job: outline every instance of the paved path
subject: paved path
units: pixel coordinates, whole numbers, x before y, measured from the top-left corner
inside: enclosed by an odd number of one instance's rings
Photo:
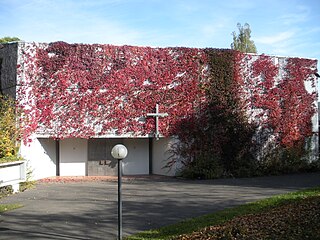
[[[123,183],[123,230],[125,235],[174,223],[184,219],[216,211],[224,208],[299,189],[320,185],[320,173],[303,174],[283,176],[240,179],[225,179],[205,181],[186,181],[174,179],[149,179],[128,180]],[[38,240],[59,239],[64,240],[81,239],[116,239],[117,229],[117,182],[106,182],[49,183],[38,184],[35,189],[0,199],[0,203],[22,203],[25,207],[4,213],[0,217],[0,239],[32,239]]]

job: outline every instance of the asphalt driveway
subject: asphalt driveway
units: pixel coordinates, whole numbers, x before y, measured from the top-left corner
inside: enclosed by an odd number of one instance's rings
[[[224,208],[249,202],[274,195],[314,186],[320,186],[320,173],[303,174],[271,177],[232,179],[224,179],[205,181],[189,181],[173,179],[146,179],[128,180],[123,182],[123,229],[124,235],[132,234],[140,231],[159,227],[177,222],[187,218],[193,217],[216,211]],[[37,240],[59,239],[63,240],[74,239],[116,239],[117,229],[117,182],[97,182],[59,183],[45,183],[37,184],[36,188],[1,199],[0,203],[22,203],[24,207],[0,215],[0,239],[33,239]]]

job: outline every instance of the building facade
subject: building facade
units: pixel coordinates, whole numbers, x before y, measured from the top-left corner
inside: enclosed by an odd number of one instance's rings
[[[273,130],[261,144],[257,156],[261,155],[266,147],[274,137],[289,132],[282,139],[282,144],[290,143],[307,133],[311,143],[310,159],[316,159],[318,155],[318,118],[311,105],[316,103],[314,96],[317,92],[316,83],[317,79],[313,74],[316,70],[317,60],[245,54],[226,50],[179,48],[159,48],[105,45],[71,44],[60,42],[45,44],[19,42],[0,45],[1,94],[9,94],[17,100],[21,115],[20,122],[22,133],[21,155],[27,160],[34,179],[38,179],[51,176],[89,176],[116,175],[117,162],[111,156],[111,148],[120,142],[127,147],[129,153],[123,164],[124,175],[146,175],[151,174],[174,175],[183,167],[179,161],[175,161],[170,168],[165,168],[175,156],[174,148],[178,142],[176,130],[191,115],[197,116],[208,104],[207,89],[211,86],[214,69],[210,68],[208,57],[213,51],[216,57],[225,52],[233,54],[233,79],[237,85],[237,95],[249,122],[257,125],[261,136],[261,129],[272,125]],[[293,121],[289,130],[282,126],[280,131],[274,121],[291,114],[281,109],[286,92],[292,81],[299,82],[302,78],[304,91],[296,99],[296,109],[308,107],[312,129],[303,130],[304,124],[298,121]],[[304,75],[299,75],[289,68],[291,63],[297,61],[303,66]],[[292,118],[301,119],[307,114],[295,109]],[[152,116],[157,109],[167,114],[159,118]],[[293,80],[287,81],[289,71]],[[303,96],[303,104],[298,103]],[[274,96],[273,101],[265,102]],[[280,94],[276,89],[282,89]]]

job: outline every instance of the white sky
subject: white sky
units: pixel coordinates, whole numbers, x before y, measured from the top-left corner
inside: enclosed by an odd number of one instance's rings
[[[237,29],[237,23],[249,23],[252,31],[252,37],[257,47],[258,53],[262,53],[285,56],[295,56],[320,59],[320,0],[0,0],[0,38],[6,36],[15,36],[29,42],[42,42],[65,41],[71,43],[103,43],[117,45],[157,46],[163,47],[170,46],[229,48],[233,38],[231,33]]]

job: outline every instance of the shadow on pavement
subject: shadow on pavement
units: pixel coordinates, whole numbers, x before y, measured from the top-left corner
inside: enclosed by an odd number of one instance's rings
[[[22,235],[24,235],[24,240],[28,238],[25,238],[26,235],[31,235],[29,236],[33,239],[37,239],[37,236],[45,237],[47,239],[70,239],[83,240],[87,240],[90,238],[85,238],[73,236],[64,235],[60,234],[43,232],[33,231],[19,230],[7,228],[4,228],[0,227],[0,235],[4,232],[10,232],[15,233],[21,236]],[[9,235],[10,237],[10,234]]]
[[[320,186],[320,173],[302,174],[271,177],[232,179],[202,180],[161,179],[153,180],[134,180],[123,183],[123,226],[124,236],[135,233],[139,231],[157,228],[189,218],[211,213],[219,210],[279,194],[288,192],[308,187]],[[33,189],[1,199],[0,203],[22,203],[24,207],[0,214],[0,239],[34,239],[38,240],[53,239],[115,239],[117,232],[117,182],[81,182],[79,183],[62,183],[40,184]]]

